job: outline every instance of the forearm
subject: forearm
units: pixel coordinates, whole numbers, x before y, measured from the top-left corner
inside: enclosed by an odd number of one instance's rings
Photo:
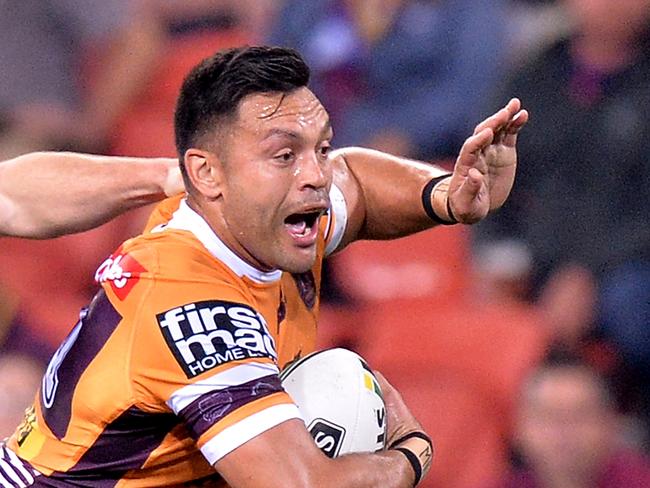
[[[340,160],[335,166],[337,184],[343,186],[350,212],[350,233],[348,242],[355,239],[391,239],[411,234],[431,227],[436,224],[425,212],[422,201],[422,191],[429,181],[448,172],[435,165],[412,161],[376,151],[358,148],[347,148],[340,151],[344,164]]]
[[[130,209],[162,199],[168,194],[181,189],[176,160],[164,158],[153,159],[95,156],[72,153],[32,153],[0,163],[0,234],[36,238],[51,237],[86,230],[97,226]]]
[[[317,447],[301,420],[294,419],[283,423],[250,440],[214,464],[215,468],[232,488],[302,488],[306,487],[329,488],[412,488],[415,481],[415,470],[404,453],[394,449],[390,449],[376,453],[348,454],[332,459],[324,455]],[[407,447],[421,459],[422,473],[426,473],[431,461],[430,443],[416,444],[421,441],[412,439],[401,443],[398,447]]]
[[[318,480],[311,486],[328,487],[373,488],[377,487],[388,488],[412,488],[414,484],[414,473],[403,454],[393,449],[379,453],[373,454],[353,454],[342,456],[333,460],[330,480]]]
[[[516,150],[517,134],[528,121],[528,114],[518,99],[512,98],[506,106],[477,125],[473,134],[466,139],[457,157],[451,177],[442,177],[435,185],[433,179],[444,175],[444,171],[434,166],[401,159],[381,152],[358,148],[344,148],[333,154],[334,181],[343,191],[348,211],[348,222],[342,246],[356,239],[383,239],[399,237],[423,230],[438,223],[456,223],[473,224],[483,219],[488,213],[502,207],[513,186],[517,163]]]
[[[311,465],[301,460],[292,467],[292,461],[284,462],[281,469],[284,473],[279,474],[279,466],[269,467],[270,471],[262,469],[252,470],[246,470],[244,476],[230,476],[226,473],[221,473],[233,488],[281,488],[344,488],[412,488],[414,484],[414,473],[402,453],[393,450],[374,454],[349,454],[332,459],[326,458],[319,453]]]

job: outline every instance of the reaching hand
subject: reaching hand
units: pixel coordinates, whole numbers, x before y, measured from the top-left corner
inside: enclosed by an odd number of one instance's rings
[[[162,162],[168,166],[167,176],[163,188],[165,195],[168,197],[174,196],[185,191],[183,180],[179,166],[178,159],[174,158],[161,158]]]
[[[528,120],[528,112],[521,109],[521,102],[515,97],[503,108],[477,125],[472,136],[467,139],[460,150],[449,185],[449,206],[455,218],[461,223],[470,224],[482,220],[490,211],[502,206],[509,194],[514,182],[517,160],[516,150],[517,134]]]

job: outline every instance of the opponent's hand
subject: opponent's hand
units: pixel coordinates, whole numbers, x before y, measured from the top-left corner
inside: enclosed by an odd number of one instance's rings
[[[528,120],[528,112],[521,109],[521,102],[515,97],[503,108],[477,125],[472,136],[467,139],[460,150],[449,185],[448,195],[450,207],[454,216],[460,223],[471,224],[482,220],[489,212],[502,206],[511,191],[514,181],[517,162],[516,145],[518,133]]]
[[[178,159],[172,158],[162,158],[162,160],[168,167],[166,177],[163,188],[165,195],[168,197],[174,196],[185,191],[183,180],[179,165]]]

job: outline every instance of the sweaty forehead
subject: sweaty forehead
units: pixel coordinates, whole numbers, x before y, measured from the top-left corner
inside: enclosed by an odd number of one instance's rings
[[[308,88],[304,87],[288,93],[262,93],[250,95],[244,98],[240,104],[239,111],[239,125],[243,128],[259,131],[279,125],[287,126],[287,128],[295,130],[303,130],[311,128],[321,130],[328,122],[329,118],[327,112],[318,99]]]

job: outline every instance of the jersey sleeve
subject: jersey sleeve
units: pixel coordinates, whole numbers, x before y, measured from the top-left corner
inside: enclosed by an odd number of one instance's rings
[[[346,202],[342,191],[333,183],[329,193],[331,205],[327,214],[325,236],[325,256],[329,256],[338,248],[343,238],[346,229],[348,216]]]
[[[186,281],[159,281],[151,286],[138,309],[136,337],[131,355],[133,376],[138,396],[148,409],[172,412],[179,417],[207,460],[213,464],[238,447],[269,429],[287,420],[300,417],[299,411],[282,387],[278,374],[276,347],[265,320],[246,293],[230,283],[188,277]]]
[[[149,232],[156,227],[164,225],[170,221],[175,211],[179,208],[181,200],[186,197],[185,193],[177,195],[165,199],[156,205],[152,211],[145,225],[144,232]]]

